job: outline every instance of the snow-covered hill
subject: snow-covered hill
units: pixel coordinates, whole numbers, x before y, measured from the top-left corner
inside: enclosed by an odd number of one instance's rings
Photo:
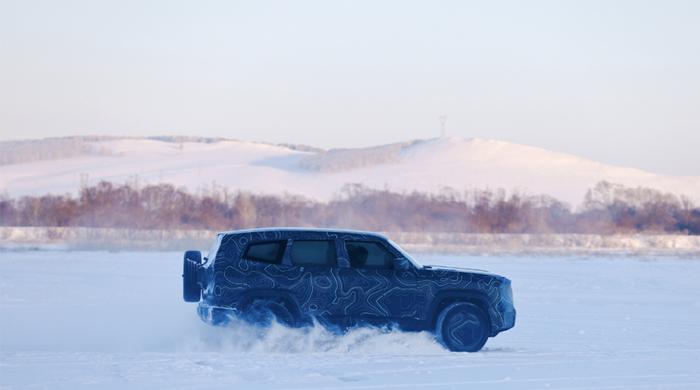
[[[397,191],[420,191],[433,192],[448,187],[458,190],[491,188],[521,191],[532,194],[547,194],[575,205],[579,204],[587,190],[603,180],[630,186],[642,186],[685,195],[700,202],[700,177],[679,177],[658,175],[636,169],[612,166],[570,155],[528,146],[493,140],[453,138],[430,139],[365,148],[321,150],[305,147],[213,139],[161,138],[75,138],[57,144],[55,140],[23,141],[21,153],[16,152],[9,158],[10,151],[17,143],[0,143],[0,153],[7,157],[0,159],[0,192],[12,196],[52,193],[76,193],[82,185],[107,180],[115,182],[138,181],[140,185],[167,182],[193,190],[206,189],[215,186],[269,194],[291,193],[323,200],[331,198],[347,183],[360,183],[371,188],[387,188]],[[70,152],[59,153],[46,146],[50,142],[54,145],[70,144]]]

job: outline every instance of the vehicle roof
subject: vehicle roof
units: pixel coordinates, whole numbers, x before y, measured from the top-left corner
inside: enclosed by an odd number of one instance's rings
[[[386,236],[380,233],[366,231],[347,229],[323,228],[297,227],[266,227],[264,228],[256,228],[225,231],[219,232],[219,234],[229,235],[230,234],[239,234],[263,232],[271,232],[275,231],[284,232],[316,232],[327,233],[350,234],[365,235],[372,236],[383,239],[388,239]]]

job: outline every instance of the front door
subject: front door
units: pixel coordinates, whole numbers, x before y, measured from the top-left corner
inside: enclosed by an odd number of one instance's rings
[[[340,284],[341,290],[339,295],[344,301],[339,307],[342,315],[349,317],[351,323],[355,324],[362,323],[381,325],[388,323],[397,323],[401,325],[416,320],[420,315],[416,289],[416,275],[414,270],[395,270],[393,266],[394,258],[398,256],[390,250],[380,241],[343,240],[343,248],[340,252],[347,264],[338,271],[341,280]]]

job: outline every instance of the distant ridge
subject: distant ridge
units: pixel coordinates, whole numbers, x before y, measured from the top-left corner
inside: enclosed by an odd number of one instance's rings
[[[700,177],[659,175],[637,169],[608,165],[576,156],[535,147],[488,139],[442,138],[419,140],[370,147],[326,150],[300,145],[275,144],[218,138],[156,136],[152,137],[70,137],[0,142],[0,192],[9,196],[36,195],[47,193],[77,193],[81,186],[104,180],[116,182],[137,181],[144,184],[169,183],[195,191],[214,187],[270,194],[297,194],[320,200],[331,199],[345,184],[360,183],[371,188],[386,188],[396,191],[438,192],[448,188],[457,191],[472,189],[502,189],[533,194],[547,194],[576,206],[580,203],[586,191],[602,180],[632,187],[647,187],[686,196],[696,202],[700,201]]]
[[[219,137],[156,135],[157,136],[139,137],[93,136],[78,136],[52,137],[40,139],[35,139],[0,141],[0,165],[59,159],[88,155],[110,155],[108,151],[94,148],[96,142],[100,142],[129,139],[136,140],[153,140],[172,143],[183,143],[187,142],[202,143],[214,143],[226,141],[241,142],[235,139]],[[280,146],[295,150],[315,152],[322,152],[323,149],[305,145],[284,143],[278,144],[259,142],[251,142],[256,143]]]

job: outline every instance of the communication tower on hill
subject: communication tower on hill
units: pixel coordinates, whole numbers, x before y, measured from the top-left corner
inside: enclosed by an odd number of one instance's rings
[[[446,134],[446,127],[447,115],[444,114],[439,117],[440,123],[440,138],[445,138]]]

